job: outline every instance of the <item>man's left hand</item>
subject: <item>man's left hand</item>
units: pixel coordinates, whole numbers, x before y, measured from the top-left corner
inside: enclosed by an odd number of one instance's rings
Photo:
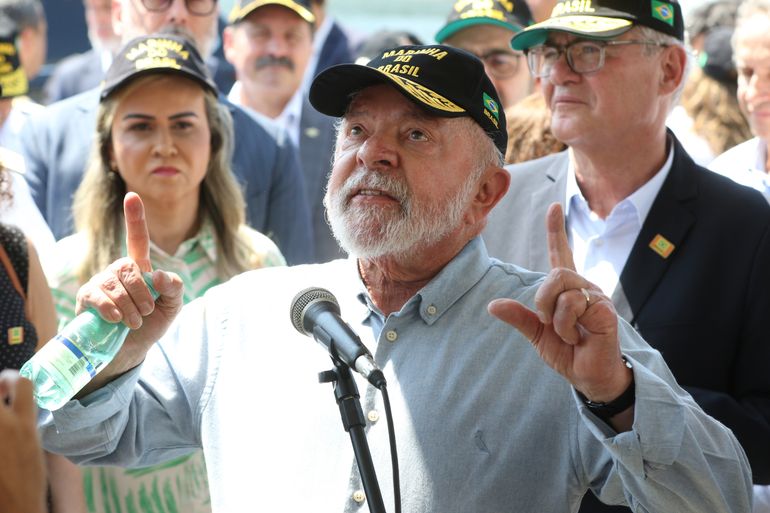
[[[561,205],[555,203],[549,208],[547,216],[548,250],[552,269],[535,295],[536,312],[512,299],[495,299],[487,306],[490,313],[519,330],[531,343],[545,362],[562,375],[591,401],[608,402],[620,396],[632,382],[632,371],[626,367],[621,358],[618,335],[618,318],[612,302],[598,287],[577,274],[568,242]]]

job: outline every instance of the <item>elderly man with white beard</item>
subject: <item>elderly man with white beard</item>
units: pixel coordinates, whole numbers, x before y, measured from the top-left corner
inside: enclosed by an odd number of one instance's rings
[[[202,446],[207,460],[213,511],[360,511],[370,505],[328,385],[318,385],[318,373],[330,367],[329,356],[293,328],[288,313],[298,290],[322,286],[338,298],[342,314],[363,341],[387,381],[400,462],[401,496],[394,495],[387,426],[380,414],[387,409],[377,389],[357,374],[371,456],[388,509],[398,499],[409,512],[530,511],[575,511],[588,488],[625,498],[639,511],[718,512],[749,511],[751,476],[744,454],[731,432],[705,414],[675,382],[662,359],[617,316],[607,296],[574,272],[559,207],[548,213],[553,271],[544,276],[489,258],[479,235],[489,212],[508,188],[509,176],[499,165],[506,142],[505,116],[481,62],[463,50],[437,45],[389,49],[365,65],[342,65],[327,69],[315,78],[309,96],[319,112],[342,117],[325,201],[333,231],[351,257],[327,263],[244,273],[182,308],[180,278],[156,269],[151,279],[160,296],[154,305],[141,273],[151,271],[142,202],[134,193],[124,199],[129,254],[92,278],[78,293],[78,309],[92,308],[110,322],[124,322],[133,329],[117,356],[73,401],[41,417],[44,446],[82,463],[144,465]]]

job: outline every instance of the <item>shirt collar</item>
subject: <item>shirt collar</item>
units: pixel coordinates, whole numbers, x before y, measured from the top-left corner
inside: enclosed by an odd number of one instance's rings
[[[482,239],[479,235],[473,239],[427,284],[416,294],[406,302],[400,311],[405,313],[417,307],[421,317],[426,324],[431,325],[436,321],[473,286],[480,281],[490,267],[490,259]],[[367,307],[367,311],[362,313],[361,319],[365,319],[373,311],[379,313],[372,301],[360,276],[357,265],[357,259],[349,257],[355,267],[355,271],[359,278],[360,288],[358,294],[359,302]]]
[[[628,202],[635,208],[638,218],[639,226],[643,224],[672,166],[674,154],[674,144],[669,144],[669,149],[667,158],[663,165],[652,178],[622,201]],[[581,191],[577,182],[573,159],[569,158],[567,177],[565,203],[565,217],[568,217],[573,199],[584,202],[587,206],[588,204]],[[570,149],[570,158],[572,150]]]
[[[212,263],[216,262],[217,256],[217,249],[213,223],[207,218],[202,222],[201,227],[195,235],[181,243],[175,255],[169,255],[152,241],[150,241],[150,249],[152,253],[166,258],[173,257],[182,257],[189,254],[198,247]],[[124,254],[127,251],[124,242]]]

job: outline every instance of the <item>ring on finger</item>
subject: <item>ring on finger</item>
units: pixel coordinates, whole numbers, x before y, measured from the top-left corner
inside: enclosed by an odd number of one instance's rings
[[[586,301],[586,308],[590,307],[591,306],[590,295],[587,289],[581,287],[579,290],[583,295]]]

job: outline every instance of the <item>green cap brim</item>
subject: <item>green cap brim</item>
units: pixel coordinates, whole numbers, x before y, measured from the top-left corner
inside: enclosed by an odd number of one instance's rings
[[[524,50],[545,42],[549,32],[554,31],[566,32],[590,38],[603,39],[616,37],[630,30],[633,26],[633,21],[620,18],[584,15],[573,15],[571,16],[562,16],[551,18],[526,28],[514,36],[511,42],[512,48],[516,50]]]
[[[453,20],[438,31],[435,37],[436,42],[442,43],[457,32],[468,27],[479,25],[493,25],[502,27],[508,29],[514,33],[518,33],[522,30],[521,26],[505,22],[497,19],[482,17],[475,17],[471,18]]]

